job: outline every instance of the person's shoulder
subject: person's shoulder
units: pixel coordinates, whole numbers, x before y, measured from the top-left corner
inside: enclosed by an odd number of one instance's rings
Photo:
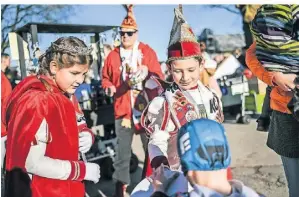
[[[46,100],[52,95],[50,94],[52,93],[43,91],[36,89],[31,89],[27,91],[22,95],[21,96],[19,102],[25,101],[29,103],[41,104],[45,104]]]
[[[44,83],[43,83],[35,76],[29,76],[22,80],[15,88],[12,93],[12,102],[16,102],[20,103],[21,102],[34,103],[34,106],[41,104],[45,104],[47,99],[55,93],[48,91]]]
[[[115,58],[115,56],[119,56],[120,54],[119,55],[120,47],[117,47],[113,49],[108,55],[106,59]]]
[[[7,92],[7,90],[11,91],[12,88],[9,80],[3,72],[1,72],[1,88],[3,92],[4,88]]]
[[[219,98],[222,96],[218,95],[217,91],[207,86],[206,87],[208,91],[209,91],[215,96]]]
[[[6,77],[3,71],[1,71],[1,81],[2,79],[2,78]]]
[[[139,47],[139,49],[144,50],[142,51],[155,52],[153,49],[153,47],[152,49],[149,45],[142,42],[140,42]]]
[[[200,80],[199,82],[200,86],[201,89],[206,91],[207,92],[211,92],[209,93],[216,94],[217,95],[216,91],[208,86],[203,84]]]
[[[1,71],[1,82],[5,81],[9,81],[7,77],[4,73],[4,72]]]
[[[11,112],[19,114],[23,113],[27,116],[33,116],[33,114],[38,114],[43,115],[47,114],[48,108],[49,110],[48,100],[49,100],[45,94],[42,91],[31,89],[27,91],[20,95],[12,95],[8,101],[9,104],[7,110]]]

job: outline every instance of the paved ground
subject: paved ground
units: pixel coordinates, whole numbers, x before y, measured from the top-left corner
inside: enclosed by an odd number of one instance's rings
[[[286,182],[280,158],[276,153],[269,149],[266,145],[267,133],[255,131],[256,124],[253,122],[249,125],[225,124],[226,129],[228,132],[228,136],[232,151],[232,162],[233,174],[234,178],[241,180],[247,185],[253,188],[257,191],[263,194],[268,197],[284,197],[288,196]]]
[[[249,186],[268,197],[288,197],[286,183],[280,158],[272,151],[265,144],[267,137],[267,133],[259,132],[255,130],[256,124],[254,120],[248,125],[243,125],[232,123],[225,123],[225,127],[227,131],[232,153],[232,166],[234,178],[242,181]],[[87,183],[87,192],[90,197],[98,197],[103,196],[112,197],[113,195],[114,185],[112,181],[102,180],[97,184]],[[138,157],[140,162],[139,164],[139,168],[136,172],[132,174],[132,186],[128,188],[127,192],[130,193],[134,187],[140,180],[144,158],[144,154],[141,147],[140,138],[135,136],[133,144],[133,151]]]

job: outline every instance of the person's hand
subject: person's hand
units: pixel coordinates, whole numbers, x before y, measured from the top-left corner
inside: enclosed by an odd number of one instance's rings
[[[106,96],[107,94],[109,97],[113,97],[113,96],[116,92],[116,87],[115,86],[111,86],[105,89]]]
[[[159,191],[167,193],[167,191],[170,186],[179,176],[179,172],[175,171],[171,171],[168,167],[162,164],[162,165],[155,170],[153,174],[152,179],[153,186],[155,191]]]
[[[85,153],[88,152],[92,145],[92,134],[88,132],[84,131],[79,133],[79,150],[81,153]]]
[[[281,90],[286,91],[290,91],[295,88],[295,85],[294,81],[297,76],[296,74],[284,74],[280,72],[275,72],[274,75],[273,79],[273,83],[275,83]]]
[[[147,77],[148,73],[148,67],[142,64],[141,58],[138,58],[137,61],[137,71],[131,74],[130,78],[129,76],[128,84],[130,87],[134,89],[135,88],[133,87],[141,82]]]
[[[85,180],[92,181],[96,184],[99,180],[101,176],[100,175],[100,166],[98,164],[92,163],[87,162],[86,164],[85,162],[86,169],[86,173],[84,179]]]
[[[130,87],[131,85],[131,87],[145,80],[148,75],[148,67],[147,67],[143,65],[139,66],[137,71],[131,75],[129,80],[128,83]]]

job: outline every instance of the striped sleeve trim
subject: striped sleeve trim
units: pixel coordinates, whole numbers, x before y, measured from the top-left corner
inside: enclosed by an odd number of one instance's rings
[[[84,179],[86,172],[86,168],[84,162],[80,161],[70,161],[71,165],[71,172],[68,178],[68,180],[72,180],[81,181]]]

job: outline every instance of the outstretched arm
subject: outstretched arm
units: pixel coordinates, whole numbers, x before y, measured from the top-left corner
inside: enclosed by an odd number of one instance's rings
[[[142,125],[145,129],[150,139],[149,138],[148,150],[152,168],[158,168],[162,163],[169,166],[167,150],[168,150],[168,144],[170,136],[170,132],[172,132],[175,128],[175,126],[171,120],[170,116],[170,112],[169,112],[167,103],[163,97],[155,97],[144,112],[142,116]]]
[[[271,86],[274,86],[273,81],[274,73],[272,72],[267,71],[259,61],[256,56],[256,43],[254,42],[249,48],[246,53],[246,63],[249,68],[255,76],[267,84]]]

